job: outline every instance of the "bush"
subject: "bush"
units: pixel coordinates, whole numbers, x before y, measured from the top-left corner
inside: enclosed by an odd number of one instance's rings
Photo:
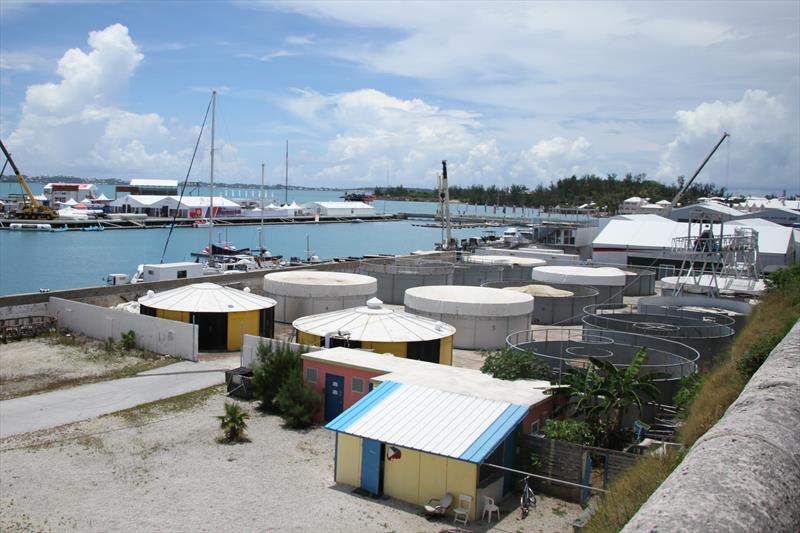
[[[551,381],[552,372],[548,364],[535,356],[532,352],[518,350],[506,347],[490,353],[484,353],[485,359],[481,369],[483,373],[491,374],[495,378],[507,380],[530,379]]]
[[[282,416],[289,427],[299,429],[308,427],[312,425],[314,415],[319,411],[321,400],[317,393],[303,382],[302,369],[294,369],[287,380],[279,389],[276,400]]]
[[[296,370],[301,372],[302,362],[299,352],[295,352],[289,345],[274,342],[269,344],[259,344],[257,351],[258,361],[254,364],[252,382],[254,395],[260,402],[259,409],[266,412],[279,412],[275,400],[281,387]]]
[[[800,286],[800,263],[795,263],[788,267],[778,269],[770,274],[765,279],[765,283],[769,291],[783,290],[784,289],[791,288],[795,289]]]
[[[703,382],[700,374],[692,374],[682,378],[679,382],[679,387],[678,391],[675,395],[673,400],[678,411],[678,415],[682,418],[686,417],[686,413],[701,387]]]
[[[135,339],[136,335],[134,330],[128,330],[130,331],[121,333],[120,345],[124,350],[128,351],[136,348],[136,344]]]
[[[542,428],[542,432],[547,438],[566,441],[578,444],[591,446],[595,444],[596,437],[591,426],[585,422],[574,420],[564,420],[548,419]]]
[[[775,333],[761,338],[749,346],[749,350],[740,356],[736,363],[736,368],[743,377],[748,380],[760,367],[767,358],[771,352],[781,341],[787,332]]]
[[[226,401],[224,406],[225,415],[215,417],[220,420],[220,428],[223,432],[223,436],[222,441],[230,443],[241,442],[244,438],[244,433],[247,426],[246,420],[249,418],[249,414],[241,408],[239,404],[235,403],[231,403]]]

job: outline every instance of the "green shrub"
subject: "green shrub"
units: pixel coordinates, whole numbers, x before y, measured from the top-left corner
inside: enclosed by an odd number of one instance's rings
[[[679,387],[678,391],[675,395],[673,401],[678,410],[678,415],[682,418],[684,418],[689,407],[692,403],[698,392],[702,386],[703,380],[699,374],[691,374],[682,378],[679,382]]]
[[[782,333],[775,333],[761,338],[749,346],[748,351],[741,355],[736,362],[736,368],[743,377],[748,380],[760,367],[767,358],[773,349],[778,345],[785,335],[786,331]]]
[[[244,433],[247,427],[246,421],[249,417],[249,414],[241,408],[239,404],[226,401],[224,405],[225,415],[215,417],[220,420],[220,428],[223,432],[223,436],[222,441],[228,443],[241,442],[244,438]]]
[[[481,368],[481,372],[489,374],[498,379],[509,380],[529,379],[551,381],[552,371],[548,364],[537,357],[531,352],[506,347],[489,353],[484,353],[485,357],[484,363]]]
[[[270,344],[263,343],[258,346],[257,353],[257,361],[254,365],[253,370],[252,385],[255,398],[260,400],[259,409],[266,412],[275,412],[280,411],[275,401],[281,387],[294,372],[302,369],[302,362],[299,352],[293,351],[288,344],[274,342]]]
[[[800,263],[795,263],[788,267],[781,268],[768,275],[765,279],[765,283],[769,291],[783,290],[784,289],[791,288],[795,289],[800,286]]]
[[[276,402],[285,421],[289,427],[298,429],[312,426],[314,416],[319,410],[322,401],[317,393],[303,382],[302,369],[297,368],[293,371],[279,390],[276,398]]]
[[[578,444],[591,446],[595,444],[596,437],[591,426],[585,422],[570,419],[564,420],[548,419],[542,428],[542,432],[547,438],[566,441]]]
[[[134,330],[128,330],[130,331],[121,333],[120,345],[124,350],[129,351],[136,348],[136,343],[135,339],[136,335]]]

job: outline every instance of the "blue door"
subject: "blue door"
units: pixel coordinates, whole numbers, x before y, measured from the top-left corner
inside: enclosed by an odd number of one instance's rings
[[[381,494],[381,464],[383,456],[382,451],[382,443],[377,441],[364,438],[362,442],[361,484],[361,488],[366,490],[375,495]]]
[[[326,374],[324,412],[325,422],[330,421],[337,417],[343,411],[344,399],[344,377],[330,374]]]

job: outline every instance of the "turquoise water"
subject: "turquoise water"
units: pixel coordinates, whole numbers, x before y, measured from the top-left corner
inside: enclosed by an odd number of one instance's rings
[[[0,295],[35,292],[41,288],[58,289],[102,285],[108,273],[132,274],[140,263],[160,263],[168,229],[109,230],[101,232],[87,232],[73,231],[57,233],[0,231]],[[441,229],[414,227],[412,221],[331,224],[265,225],[264,245],[275,255],[306,257],[307,238],[313,253],[324,259],[340,256],[361,256],[367,254],[400,254],[422,249],[429,250],[441,239]],[[208,228],[175,228],[164,258],[165,262],[194,260],[190,254],[203,248],[208,242]],[[258,248],[258,225],[215,229],[213,240],[230,242],[240,248]],[[377,213],[435,213],[437,204],[430,202],[402,202],[377,200],[372,204]],[[343,193],[338,191],[289,190],[289,200],[302,204],[310,201],[337,200]],[[258,189],[230,189],[215,187],[215,193],[230,197],[258,197]],[[493,207],[452,205],[451,212],[491,213]],[[1,183],[0,197],[21,191],[18,184]],[[480,235],[480,228],[452,232],[457,239]],[[274,196],[276,203],[283,202],[283,191],[271,190],[265,196]],[[113,198],[113,186],[99,186],[99,191]],[[34,194],[41,194],[42,184],[30,184]],[[526,215],[532,215],[531,210],[526,210]]]

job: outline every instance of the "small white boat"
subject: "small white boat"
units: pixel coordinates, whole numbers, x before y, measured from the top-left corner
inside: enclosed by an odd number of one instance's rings
[[[206,219],[198,219],[193,222],[193,227],[197,228],[201,228],[210,227],[213,225],[212,222]]]
[[[51,231],[53,227],[49,224],[35,223],[12,223],[9,225],[9,229],[19,231]]]

